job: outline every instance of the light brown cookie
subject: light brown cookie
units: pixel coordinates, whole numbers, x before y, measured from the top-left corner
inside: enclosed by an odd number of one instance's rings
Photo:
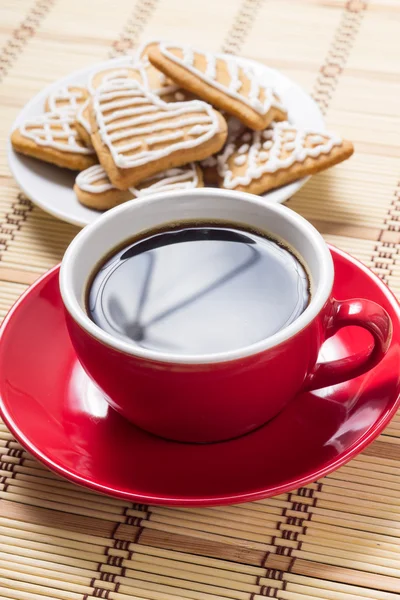
[[[63,86],[65,87],[55,89],[48,97],[45,102],[45,112],[55,112],[67,110],[76,113],[81,106],[86,102],[89,97],[89,93],[86,87],[72,86]]]
[[[128,200],[160,191],[165,191],[194,188],[203,186],[203,181],[201,168],[193,163],[184,166],[171,169],[162,172],[149,178],[138,184],[136,188],[131,188],[125,191],[119,190],[112,185],[105,171],[100,165],[96,165],[82,172],[77,176],[74,188],[76,194],[79,201],[86,206],[98,210],[107,210]]]
[[[11,138],[12,146],[17,152],[66,168],[74,170],[83,170],[98,162],[95,153],[86,147],[80,138],[75,126],[75,117],[72,111],[64,111],[52,112],[28,119],[12,132]]]
[[[236,117],[251,129],[262,130],[272,122],[287,119],[287,113],[280,99],[274,90],[264,84],[250,67],[242,67],[235,57],[228,58],[223,55],[202,52],[186,46],[182,46],[160,42],[157,47],[152,47],[148,52],[149,58],[153,65],[172,79],[182,87],[204,100]]]
[[[101,163],[114,186],[123,190],[133,186],[150,176],[167,169],[203,159],[220,150],[225,142],[227,134],[227,125],[222,116],[206,103],[196,100],[188,102],[164,103],[159,97],[144,90],[135,82],[126,80],[116,85],[101,86],[94,95],[91,108],[92,142]]]
[[[78,133],[85,145],[89,148],[93,148],[91,138],[90,115],[89,105],[90,103],[90,96],[83,105],[79,107],[76,113],[76,121],[75,126]]]
[[[157,95],[166,102],[186,101],[195,98],[195,96],[182,88],[172,80],[168,78],[151,63],[149,59],[149,51],[158,47],[160,40],[147,42],[138,49],[136,56],[137,64],[142,66],[144,72],[142,75],[142,83],[146,88]]]
[[[325,132],[303,131],[286,122],[274,123],[264,131],[247,131],[239,136],[236,140],[227,144],[221,154],[217,157],[219,180],[220,187],[259,194],[301,178],[318,172],[336,164],[350,157],[353,152],[353,146],[351,142],[342,139],[337,136]]]
[[[141,70],[135,67],[133,61],[129,65],[118,67],[110,67],[110,68],[93,71],[89,77],[88,86],[89,93],[93,95],[100,86],[111,84],[117,85],[128,79],[129,80],[137,81],[139,84],[143,84]]]

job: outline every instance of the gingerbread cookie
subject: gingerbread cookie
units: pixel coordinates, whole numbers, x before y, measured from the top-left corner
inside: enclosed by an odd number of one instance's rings
[[[156,49],[161,41],[157,40],[148,42],[142,45],[138,50],[136,56],[137,64],[142,66],[144,70],[142,77],[143,85],[148,89],[159,96],[166,102],[186,101],[194,98],[194,96],[182,88],[160,71],[149,61],[149,53],[152,49]]]
[[[187,102],[165,103],[157,96],[143,89],[134,81],[126,80],[122,83],[103,85],[97,90],[93,98],[91,112],[92,142],[101,163],[114,186],[124,190],[163,170],[206,158],[221,149],[227,137],[227,125],[222,116],[206,103],[196,100]]]
[[[301,178],[318,172],[336,164],[350,157],[353,152],[353,146],[351,142],[342,139],[335,135],[324,132],[306,131],[300,130],[287,122],[272,123],[272,126],[263,131],[248,131],[239,136],[234,142],[228,143],[217,159],[220,182],[220,186],[224,188],[259,194]]]
[[[287,113],[280,99],[274,90],[261,81],[252,68],[240,65],[236,58],[218,54],[206,53],[188,47],[160,42],[157,47],[151,48],[148,52],[149,58],[153,65],[163,72],[182,87],[204,100],[236,117],[251,129],[261,130],[268,126],[272,121],[278,121],[287,119]]]
[[[75,122],[75,116],[72,111],[64,110],[65,111],[50,112],[28,119],[13,131],[11,138],[12,146],[17,152],[66,168],[74,170],[83,170],[98,162],[95,153],[84,145],[76,129]]]
[[[112,185],[105,171],[100,165],[96,165],[82,172],[77,176],[74,189],[79,201],[86,206],[99,210],[106,210],[131,199],[139,197],[160,191],[165,191],[183,189],[188,189],[203,186],[202,173],[200,168],[193,163],[184,166],[167,170],[151,177],[138,184],[136,188],[131,188],[125,191],[119,190]]]
[[[55,112],[67,110],[76,113],[82,105],[86,102],[89,97],[89,93],[87,88],[76,86],[67,86],[55,89],[47,98],[45,104],[45,112]]]
[[[91,99],[90,100],[90,96],[78,109],[76,113],[76,121],[75,126],[80,136],[84,143],[87,147],[92,148],[91,134],[90,117],[90,112],[89,107]]]

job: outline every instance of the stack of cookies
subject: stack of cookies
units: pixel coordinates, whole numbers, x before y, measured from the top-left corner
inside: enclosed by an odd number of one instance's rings
[[[300,130],[288,122],[287,111],[276,91],[249,67],[245,67],[235,58],[200,51],[187,47],[161,42],[152,42],[143,46],[126,67],[103,69],[92,74],[86,87],[68,87],[54,91],[47,100],[44,114],[26,121],[12,133],[11,140],[15,151],[67,168],[79,171],[74,188],[79,201],[88,207],[105,210],[130,199],[163,190],[184,189],[212,185],[259,194],[331,166],[348,158],[354,151],[351,143],[327,132]]]

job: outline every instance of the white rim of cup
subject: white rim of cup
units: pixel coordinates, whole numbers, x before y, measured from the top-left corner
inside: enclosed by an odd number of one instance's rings
[[[273,212],[281,213],[282,216],[311,240],[321,267],[321,280],[317,289],[313,290],[311,302],[306,309],[293,323],[264,340],[235,350],[208,354],[190,355],[160,352],[143,348],[117,338],[106,332],[93,322],[81,306],[80,301],[72,290],[72,271],[83,246],[94,232],[106,226],[107,222],[129,211],[129,207],[133,202],[136,210],[154,203],[174,197],[187,195],[188,190],[157,193],[145,198],[132,200],[109,210],[79,232],[70,244],[63,258],[60,271],[60,289],[63,302],[68,312],[75,322],[90,335],[105,345],[129,355],[153,361],[174,364],[208,364],[228,362],[256,355],[281,344],[301,331],[310,324],[323,308],[329,297],[333,286],[334,271],[333,262],[329,249],[319,232],[305,219],[292,210],[280,204],[273,204],[252,194],[214,188],[197,188],[190,190],[190,194],[204,195],[206,189],[214,196],[223,196],[240,197],[241,201],[259,205]],[[109,248],[104,251],[105,255],[114,248]]]

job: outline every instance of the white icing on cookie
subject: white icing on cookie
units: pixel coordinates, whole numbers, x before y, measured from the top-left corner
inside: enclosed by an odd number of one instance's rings
[[[320,134],[307,130],[298,130],[292,125],[287,122],[274,123],[265,131],[252,131],[252,142],[246,153],[240,153],[243,136],[235,143],[227,143],[221,155],[217,157],[219,174],[223,179],[222,187],[232,189],[240,185],[246,186],[266,173],[274,173],[281,169],[287,169],[296,163],[302,162],[308,157],[316,158],[323,154],[329,154],[334,146],[342,145],[342,139],[335,135],[325,132]],[[228,161],[233,156],[234,165],[241,166],[246,163],[246,168],[244,172],[234,175],[229,166]],[[312,144],[316,136],[322,141],[316,145],[308,146]],[[264,150],[260,150],[263,138],[271,142],[267,147],[265,141],[262,145]]]
[[[196,168],[194,162],[182,167],[169,169],[144,180],[138,188],[130,188],[133,198],[150,194],[160,190],[165,190],[188,189],[197,187],[199,182]],[[76,179],[76,185],[83,191],[94,194],[101,194],[111,190],[116,190],[109,180],[105,171],[101,165],[95,165],[79,173]]]
[[[240,166],[246,163],[247,158],[245,155],[241,155],[236,157],[235,156],[234,163],[235,165]]]
[[[19,126],[20,133],[25,137],[32,140],[37,144],[41,146],[50,147],[61,151],[85,154],[92,154],[95,152],[81,144],[78,132],[72,127],[75,122],[75,116],[73,111],[64,111],[50,112],[28,119]]]
[[[237,151],[239,154],[243,154],[247,152],[249,149],[249,144],[245,143],[239,147]]]
[[[73,112],[77,111],[84,101],[86,96],[83,90],[76,89],[74,90],[67,86],[55,89],[49,96],[47,100],[48,108],[50,112],[54,112],[68,110]],[[66,104],[63,106],[59,106],[59,103]]]
[[[118,168],[132,168],[166,157],[173,152],[187,150],[201,145],[214,137],[219,132],[219,123],[217,114],[208,103],[197,100],[180,103],[165,103],[156,95],[144,90],[134,80],[126,80],[101,86],[93,97],[93,108],[97,121],[100,137],[109,150]],[[190,125],[202,126],[201,131],[196,128],[195,134],[191,133],[188,140],[186,128]],[[172,142],[161,148],[151,148],[156,144]]]
[[[133,64],[123,68],[114,68],[97,70],[92,72],[89,78],[88,85],[89,94],[93,95],[97,89],[101,86],[106,85],[111,83],[116,84],[123,82],[127,79],[131,78],[133,79],[131,70],[130,70]],[[95,85],[95,78],[100,75],[102,75],[100,80]],[[137,75],[140,76],[140,73]]]
[[[178,85],[173,83],[169,85],[165,85],[166,77],[153,66],[146,55],[139,55],[142,57],[132,59],[126,67],[111,69],[102,69],[93,72],[90,76],[88,84],[88,90],[93,95],[98,88],[111,83],[116,85],[123,84],[125,80],[135,81],[146,90],[161,97],[168,95],[181,94],[183,100],[185,99]],[[150,76],[151,72],[155,77],[156,83],[150,84]],[[145,44],[142,51],[150,45]],[[94,82],[97,77],[97,83]]]
[[[111,190],[116,189],[109,180],[106,173],[101,165],[95,165],[88,168],[78,174],[75,181],[78,187],[84,192],[100,194]]]
[[[81,105],[76,114],[76,119],[82,126],[89,135],[91,134],[91,127],[90,123],[85,117],[84,113],[88,106],[90,101],[89,97],[85,102],[85,103]]]
[[[185,68],[208,84],[234,99],[238,100],[254,109],[258,113],[262,115],[266,115],[273,106],[285,112],[285,109],[273,89],[262,82],[253,69],[247,66],[241,66],[235,57],[228,58],[224,55],[207,53],[193,49],[188,46],[180,46],[164,42],[160,42],[159,47],[161,53],[167,58],[176,64]],[[225,62],[230,78],[229,84],[225,85],[219,82],[217,78],[217,61]],[[250,81],[250,89],[247,95],[240,94],[242,86],[241,76],[245,75]],[[196,56],[201,56],[205,61],[207,69],[203,72],[194,66]],[[182,58],[178,57],[172,50],[177,50],[182,54]]]
[[[148,186],[141,188],[130,188],[136,197],[140,197],[146,195],[162,190],[163,191],[183,189],[189,189],[196,188],[198,184],[198,176],[194,163],[191,163],[183,167],[169,169],[158,174],[142,182],[142,185],[151,182]]]

